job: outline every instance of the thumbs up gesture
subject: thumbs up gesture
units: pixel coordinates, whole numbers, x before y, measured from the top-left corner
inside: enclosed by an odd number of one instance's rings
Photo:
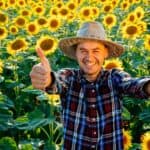
[[[41,62],[40,63],[33,66],[31,72],[30,71],[30,76],[33,87],[38,89],[45,90],[45,88],[51,84],[51,74],[50,76],[51,69],[48,59],[45,57],[44,52],[40,49],[42,48],[38,48],[37,47],[36,52],[39,57]]]

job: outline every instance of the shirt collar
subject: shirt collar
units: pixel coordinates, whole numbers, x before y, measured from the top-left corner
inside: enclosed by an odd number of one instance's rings
[[[100,72],[97,77],[97,78],[94,82],[90,82],[87,80],[86,79],[84,76],[84,74],[83,70],[79,69],[78,72],[78,79],[80,82],[87,83],[99,83],[99,82],[102,78],[104,74],[104,69],[102,68]]]

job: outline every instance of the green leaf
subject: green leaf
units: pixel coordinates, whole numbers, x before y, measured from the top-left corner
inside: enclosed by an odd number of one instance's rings
[[[49,124],[54,121],[54,117],[53,116],[49,116],[47,119],[45,115],[41,110],[37,109],[35,109],[33,112],[27,113],[23,116],[19,117],[15,120],[15,126],[19,129],[27,130],[31,130],[41,126],[45,126],[45,125]]]
[[[122,116],[124,120],[130,120],[131,119],[131,115],[127,108],[125,107],[123,107],[123,111]]]
[[[5,78],[2,76],[0,76],[0,83],[2,83],[3,82]]]
[[[139,114],[139,119],[143,121],[144,122],[150,122],[150,109],[144,109],[142,113]]]
[[[23,89],[22,88],[22,92],[28,93],[31,94],[40,95],[44,93],[44,91],[36,89],[35,89],[31,86],[29,86],[27,87]]]
[[[3,150],[17,150],[17,146],[15,140],[13,138],[9,137],[4,137],[0,139],[0,149]]]

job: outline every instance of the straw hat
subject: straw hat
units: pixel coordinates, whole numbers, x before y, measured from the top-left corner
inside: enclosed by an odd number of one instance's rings
[[[59,47],[67,56],[71,58],[76,59],[75,53],[76,45],[86,40],[92,40],[100,42],[104,44],[108,49],[109,54],[108,58],[114,57],[118,57],[119,56],[123,53],[124,49],[123,46],[117,43],[110,41],[106,39],[106,34],[104,29],[102,25],[98,22],[85,22],[77,32],[77,36],[73,37],[64,38],[59,41]]]

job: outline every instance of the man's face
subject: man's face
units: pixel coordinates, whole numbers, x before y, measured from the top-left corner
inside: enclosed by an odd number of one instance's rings
[[[76,57],[79,65],[81,69],[82,69],[85,74],[85,77],[90,81],[94,81],[97,77],[97,76],[101,70],[101,68],[105,59],[108,55],[108,51],[106,47],[103,44],[96,41],[85,41],[77,45],[76,53]]]

